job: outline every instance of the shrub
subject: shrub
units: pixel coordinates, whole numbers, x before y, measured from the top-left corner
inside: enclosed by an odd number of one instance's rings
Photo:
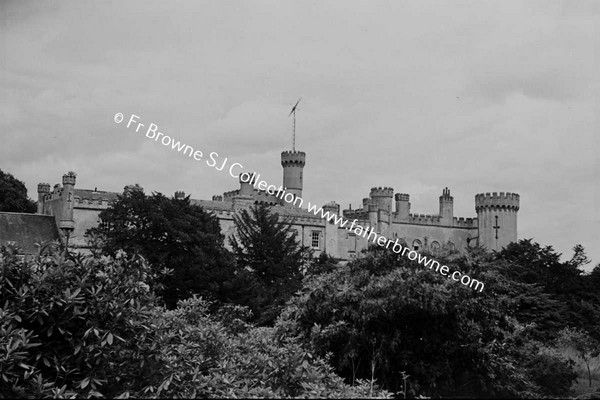
[[[157,360],[149,343],[152,332],[144,323],[153,307],[154,298],[147,286],[153,278],[147,265],[140,257],[120,254],[114,259],[109,258],[44,256],[32,261],[19,260],[11,249],[1,248],[0,253],[0,320],[0,370],[2,382],[0,396],[79,396],[98,395],[113,396],[121,391],[140,386],[155,373]]]
[[[326,361],[310,354],[293,338],[277,337],[274,328],[261,328],[251,327],[247,330],[232,330],[216,317],[209,314],[210,303],[200,298],[194,298],[180,301],[176,310],[157,312],[154,324],[158,332],[162,358],[165,362],[165,380],[145,389],[143,393],[132,393],[136,397],[151,394],[161,397],[260,397],[265,398],[298,397],[306,398],[311,397],[360,398],[370,395],[389,397],[389,393],[382,391],[373,391],[365,384],[355,387],[344,384],[341,378],[334,374]]]
[[[543,354],[536,355],[525,365],[527,369],[528,375],[539,388],[541,394],[546,396],[561,397],[565,397],[569,395],[571,386],[577,379],[577,374],[574,369],[574,362],[570,360],[565,360],[555,355]]]
[[[251,316],[247,308],[228,305],[219,307],[214,315],[209,311],[215,305],[196,297],[180,302],[175,310],[169,310],[157,305],[150,287],[157,278],[142,257],[117,253],[115,258],[95,256],[41,256],[31,261],[19,260],[11,249],[1,248],[0,256],[0,397],[134,397],[139,398],[240,397],[365,397],[369,395],[389,397],[389,393],[364,385],[353,387],[344,384],[323,359],[311,355],[293,338],[277,336],[273,328],[256,328],[246,322]]]

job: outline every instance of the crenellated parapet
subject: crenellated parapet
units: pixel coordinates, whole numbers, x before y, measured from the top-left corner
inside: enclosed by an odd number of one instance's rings
[[[69,185],[74,186],[75,186],[76,182],[76,174],[73,172],[71,171],[66,174],[63,175],[62,180],[63,186]]]
[[[395,195],[395,200],[398,201],[404,201],[408,202],[410,198],[410,195],[405,193],[398,193],[396,194]]]
[[[240,192],[239,188],[238,190],[234,190],[226,192],[223,193],[223,201],[232,201],[234,197],[238,196]]]
[[[467,228],[477,228],[478,224],[477,218],[464,218],[462,217],[458,218],[454,217],[453,221],[453,225],[454,227]]]
[[[342,211],[343,217],[349,220],[353,220],[355,219],[359,220],[359,221],[368,219],[368,213],[360,209],[350,210],[352,209],[347,209]]]
[[[409,223],[420,225],[441,225],[441,218],[439,215],[423,214],[409,214],[408,224]]]
[[[394,189],[390,187],[375,187],[371,188],[369,197],[371,198],[376,197],[388,197],[392,198],[394,193]]]
[[[263,190],[253,189],[253,191],[252,198],[257,202],[269,205],[281,205],[283,201],[279,198],[276,196],[269,193],[265,190]]]
[[[223,196],[221,195],[213,195],[212,197],[212,201],[223,201]]]
[[[491,193],[480,193],[475,196],[475,208],[477,212],[484,209],[501,209],[517,211],[519,210],[520,202],[520,196],[515,193],[495,192]]]
[[[176,191],[174,194],[174,198],[180,200],[185,198],[185,192],[183,191]]]
[[[46,183],[39,183],[37,189],[38,190],[38,194],[49,194],[50,192],[50,184]]]
[[[82,198],[78,196],[74,196],[74,207],[82,209],[106,209],[110,204],[110,200],[107,198],[98,197],[90,198]]]
[[[283,167],[293,166],[304,167],[306,160],[306,153],[302,151],[283,151],[281,154],[281,163]]]

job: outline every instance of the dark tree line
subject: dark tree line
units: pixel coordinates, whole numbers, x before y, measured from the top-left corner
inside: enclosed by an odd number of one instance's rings
[[[6,173],[0,170],[0,212],[10,212],[31,213],[35,213],[37,209],[36,203],[27,197],[27,190],[24,183],[16,178],[11,173]]]

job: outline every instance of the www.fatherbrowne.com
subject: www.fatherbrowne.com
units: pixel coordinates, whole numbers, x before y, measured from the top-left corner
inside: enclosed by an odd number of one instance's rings
[[[307,202],[308,211],[319,217],[335,224],[386,248],[392,247],[392,251],[433,270],[448,278],[479,291],[482,292],[485,284],[459,271],[450,272],[449,267],[440,263],[402,245],[397,238],[393,241],[375,232],[373,227],[365,228],[356,224],[357,219],[350,221],[337,214],[333,214]],[[238,171],[242,171],[244,167],[238,163],[230,163],[228,172],[230,176],[237,179],[239,177],[242,182],[252,183],[256,188],[296,206],[301,208],[305,202],[302,198],[286,191],[282,186],[277,187],[259,179],[261,175],[242,172],[234,173],[234,168],[239,167]],[[145,131],[145,136],[150,139],[160,143],[197,161],[201,161],[205,158],[203,152],[192,147],[158,131],[158,126],[151,122]],[[227,166],[228,157],[218,166],[219,153],[211,152],[206,160],[207,165],[221,171]],[[144,133],[139,129],[147,126],[139,121],[140,117],[132,114],[127,124],[126,128],[135,127],[135,132]],[[123,113],[116,113],[113,120],[117,123],[123,122],[124,118]]]

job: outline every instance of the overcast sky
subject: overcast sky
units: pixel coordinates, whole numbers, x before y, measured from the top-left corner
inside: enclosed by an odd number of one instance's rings
[[[174,152],[114,122],[114,113],[137,114],[143,123],[155,123],[160,130],[207,153],[213,151],[262,175],[270,183],[281,184],[280,152],[291,148],[291,106],[302,96],[297,116],[297,149],[307,152],[303,199],[320,204],[333,200],[357,208],[372,186],[387,186],[411,195],[412,213],[438,213],[438,198],[446,185],[454,196],[455,216],[475,217],[474,196],[480,192],[507,191],[520,193],[519,236],[552,246],[569,259],[573,245],[583,243],[595,264],[600,262],[599,152],[600,108],[600,1],[225,1],[0,1],[0,168],[24,181],[35,200],[37,182],[58,183],[66,171],[76,171],[78,188],[119,191],[132,182],[169,195],[180,189],[200,200],[240,187],[232,177]]]

